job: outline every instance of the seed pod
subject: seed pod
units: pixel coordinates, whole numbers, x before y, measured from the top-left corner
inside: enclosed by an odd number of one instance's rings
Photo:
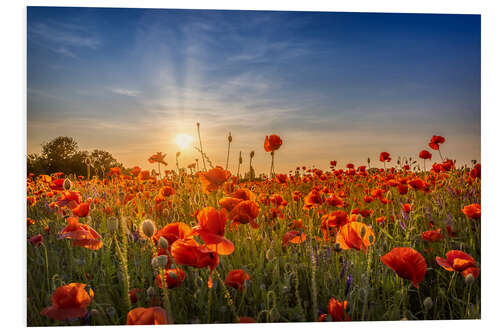
[[[366,234],[366,228],[363,226],[361,230],[360,236],[361,236],[362,239]]]
[[[148,219],[145,220],[141,222],[141,230],[144,235],[149,238],[153,236],[155,232],[155,227],[154,222]]]
[[[474,274],[468,274],[465,279],[465,283],[469,285],[471,285],[475,280],[474,276],[472,275]]]
[[[231,133],[230,131],[228,137],[228,142],[231,143],[232,142],[232,138]]]
[[[63,188],[67,191],[69,191],[70,190],[72,186],[72,182],[67,178],[66,178],[63,183]]]
[[[167,240],[162,236],[161,238],[160,236],[158,243],[159,247],[165,250],[167,250],[169,245]]]
[[[149,298],[150,296],[150,298],[153,297],[155,295],[155,291],[154,287],[149,287],[146,292]]]
[[[251,151],[250,156],[250,158],[253,158],[255,154],[255,152],[253,151]]]
[[[431,298],[430,297],[426,297],[428,298],[425,298],[424,303],[423,301],[425,311],[428,312],[433,306],[433,302]]]

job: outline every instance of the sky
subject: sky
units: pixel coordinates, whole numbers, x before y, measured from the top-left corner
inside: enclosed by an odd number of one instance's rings
[[[182,151],[175,142],[176,135],[189,134],[199,147],[195,123],[200,122],[203,149],[215,165],[225,166],[228,132],[233,136],[229,169],[236,174],[239,151],[243,152],[243,170],[248,169],[249,153],[255,151],[254,165],[257,173],[269,171],[270,157],[263,149],[265,135],[278,134],[284,143],[275,156],[275,171],[286,172],[302,165],[327,169],[331,160],[337,160],[340,168],[351,162],[357,165],[366,165],[369,157],[373,166],[383,166],[377,159],[381,151],[390,152],[394,165],[398,156],[416,158],[423,148],[433,152],[432,162],[440,162],[439,154],[426,146],[433,135],[443,135],[447,140],[442,146],[443,156],[455,159],[461,164],[480,159],[481,69],[481,20],[480,15],[243,11],[95,8],[27,7],[27,153],[40,153],[41,144],[61,135],[73,137],[84,150],[105,149],[127,167],[153,168],[146,160],[157,151],[166,152],[169,168],[175,168],[175,152],[181,151],[180,164],[185,166],[201,156],[192,146]]]

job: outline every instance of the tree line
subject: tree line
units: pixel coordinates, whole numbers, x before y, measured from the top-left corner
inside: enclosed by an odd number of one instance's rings
[[[95,149],[91,152],[83,150],[79,150],[78,144],[73,138],[65,136],[59,136],[46,143],[43,143],[41,153],[33,153],[27,155],[27,170],[28,174],[32,173],[36,175],[45,174],[51,174],[57,172],[62,172],[67,175],[73,174],[76,176],[86,176],[89,168],[92,176],[96,175],[102,177],[112,167],[118,167],[123,168],[123,165],[114,158],[111,153],[103,150]]]

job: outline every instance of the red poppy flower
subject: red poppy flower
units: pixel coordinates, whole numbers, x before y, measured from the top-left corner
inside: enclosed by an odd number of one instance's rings
[[[102,236],[100,235],[93,229],[87,225],[78,222],[78,218],[74,217],[70,217],[68,220],[68,224],[65,228],[61,230],[59,234],[58,239],[63,239],[65,238],[73,240],[73,246],[78,246],[87,248],[93,250],[97,250],[101,248],[103,244],[102,240]]]
[[[373,244],[375,240],[375,236],[372,228],[363,223],[359,222],[351,222],[341,227],[337,234],[336,241],[340,246],[340,248],[346,250],[350,249],[361,250],[366,251],[367,247]]]
[[[429,147],[435,150],[439,150],[439,145],[445,142],[445,138],[441,136],[438,136],[434,135],[431,139],[429,145]]]
[[[236,289],[241,292],[241,290],[242,292],[244,287],[244,283],[246,280],[250,280],[250,277],[248,273],[241,269],[237,269],[235,270],[231,270],[227,275],[225,281],[225,285],[232,287]]]
[[[432,158],[432,154],[428,151],[426,150],[422,150],[419,154],[419,156],[420,158],[425,160],[426,159],[430,159]]]
[[[381,152],[379,158],[380,161],[383,162],[390,162],[391,160],[390,154],[386,152]]]
[[[86,285],[81,283],[70,283],[70,284],[59,287],[54,291],[51,299],[52,305],[45,308],[39,313],[42,315],[57,320],[66,320],[76,318],[81,318],[85,316],[87,312],[87,308],[91,301],[94,295],[93,290],[89,288],[88,291],[85,289]]]
[[[29,241],[32,245],[37,246],[41,244],[42,244],[43,240],[43,236],[41,234],[37,234],[39,235],[34,236],[29,239]]]
[[[92,199],[88,198],[86,202],[80,204],[72,210],[73,214],[76,216],[81,217],[85,217],[88,215],[91,202],[92,202]]]
[[[234,246],[232,242],[224,237],[227,217],[225,209],[219,211],[212,207],[207,207],[197,213],[196,217],[200,226],[193,228],[193,234],[198,234],[206,244],[208,248],[216,252],[221,255],[229,255],[234,252]]]
[[[211,289],[212,286],[212,279],[211,275],[216,266],[219,264],[219,257],[216,251],[211,250],[205,245],[200,245],[193,239],[179,239],[173,243],[171,247],[171,254],[175,262],[180,265],[185,265],[200,268],[209,267],[210,271],[208,284]]]
[[[229,219],[236,223],[245,224],[249,223],[254,228],[258,228],[258,224],[255,221],[259,214],[260,209],[257,203],[250,200],[246,200],[241,202],[234,207],[229,214]]]
[[[320,205],[323,203],[323,199],[319,191],[315,189],[312,189],[304,198],[304,209],[309,209],[315,206]]]
[[[282,144],[282,140],[281,139],[278,135],[273,134],[269,136],[266,136],[264,144],[264,148],[266,152],[272,152],[279,149],[280,148]]]
[[[421,234],[421,238],[430,242],[439,242],[440,240],[444,238],[444,236],[441,232],[441,229],[434,229],[436,230],[431,230],[425,231]]]
[[[326,199],[326,201],[330,206],[334,206],[340,208],[344,206],[344,201],[340,198],[334,194],[330,194]]]
[[[481,205],[476,203],[463,207],[462,211],[468,218],[473,219],[480,219],[481,217]]]
[[[218,166],[206,172],[200,172],[199,176],[203,190],[207,194],[217,190],[226,180],[230,178],[231,174],[228,170],[224,170],[223,168]]]
[[[130,310],[127,315],[126,324],[129,325],[163,325],[167,324],[167,318],[166,313],[164,309],[160,307],[152,307],[148,308],[141,307]]]
[[[388,253],[380,257],[382,262],[398,274],[401,278],[410,280],[415,287],[418,288],[418,284],[424,279],[427,269],[427,265],[423,256],[417,251],[411,248],[405,247],[399,247],[393,249]]]
[[[172,269],[168,269],[164,270],[164,279],[168,288],[169,290],[178,286],[184,281],[185,277],[185,272],[180,268],[170,268]],[[161,274],[158,274],[155,281],[156,285],[160,288],[162,288]]]
[[[299,244],[305,241],[306,237],[305,233],[304,233],[300,231],[294,230],[292,231],[286,232],[283,237],[282,246],[286,247],[289,243],[295,244]]]
[[[346,313],[348,305],[348,302],[346,301],[341,302],[332,297],[329,301],[328,306],[328,312],[332,318],[333,321],[349,321],[351,320],[348,314]]]
[[[178,239],[183,239],[192,238],[191,234],[192,230],[188,225],[182,222],[171,223],[166,225],[161,229],[157,230],[152,237],[156,244],[162,236],[164,238],[168,241],[169,247]],[[166,254],[165,252],[161,254]]]
[[[149,163],[158,163],[162,164],[166,166],[167,164],[164,160],[166,156],[166,154],[162,154],[161,152],[157,152],[157,153],[152,155],[148,160]]]
[[[446,253],[446,259],[436,256],[436,261],[440,266],[446,270],[451,271],[455,271],[460,272],[465,278],[468,274],[472,274],[476,279],[479,274],[479,268],[478,268],[475,260],[471,256],[464,252],[457,250],[452,250]]]

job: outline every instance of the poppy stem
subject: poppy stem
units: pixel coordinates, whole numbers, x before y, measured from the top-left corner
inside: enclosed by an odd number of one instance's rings
[[[228,141],[228,147],[227,154],[226,165],[225,169],[228,170],[228,166],[230,151],[231,141]]]
[[[442,161],[444,161],[444,157],[443,159],[440,149],[438,149],[438,151]]]
[[[202,158],[204,169],[205,172],[206,170],[206,165],[203,151],[202,144],[201,136],[200,131],[200,123],[197,123],[197,131],[200,144],[200,151]]]
[[[162,281],[161,285],[163,293],[164,303],[164,305],[167,311],[167,323],[169,324],[173,324],[173,319],[171,306],[168,293],[168,284],[166,280],[165,272],[164,267],[160,268],[161,281]]]
[[[271,154],[272,159],[271,161],[270,174],[269,178],[272,179],[273,175],[274,167],[274,151],[272,151]]]

